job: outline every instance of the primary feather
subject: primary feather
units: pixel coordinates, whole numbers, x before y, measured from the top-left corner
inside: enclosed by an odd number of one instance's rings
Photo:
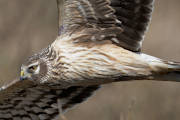
[[[0,94],[0,119],[3,120],[17,120],[15,119],[22,120],[26,119],[29,120],[52,120],[56,118],[60,111],[59,110],[61,109],[61,112],[64,112],[75,105],[82,102],[90,96],[91,96],[93,92],[99,88],[99,86],[74,86],[66,88],[62,88],[61,85],[37,85],[30,81],[23,81],[15,80],[14,82],[7,86],[5,86],[1,89]],[[59,99],[61,103],[61,107],[62,108],[58,108],[58,99]]]

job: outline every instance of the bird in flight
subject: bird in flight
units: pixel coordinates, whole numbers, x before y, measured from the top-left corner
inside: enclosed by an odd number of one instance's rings
[[[59,113],[63,113],[76,104],[83,102],[86,99],[103,84],[114,82],[134,80],[151,80],[174,81],[180,81],[180,64],[173,62],[167,61],[148,55],[141,53],[141,47],[144,36],[150,20],[153,7],[154,0],[57,0],[59,20],[59,33],[57,39],[45,49],[27,59],[21,66],[21,78],[12,82],[7,85],[2,87],[0,93],[0,119],[5,120],[25,119],[36,120],[55,120]]]

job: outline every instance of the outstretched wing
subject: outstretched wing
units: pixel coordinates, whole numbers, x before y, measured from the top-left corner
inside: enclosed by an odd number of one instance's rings
[[[89,38],[88,35],[84,35],[86,39],[97,40],[111,40],[111,41],[119,46],[123,47],[126,49],[134,51],[140,51],[143,38],[144,38],[144,34],[146,30],[151,17],[151,13],[153,8],[153,1],[155,0],[56,0],[58,1],[59,15],[59,35],[70,33],[72,33],[75,31],[80,31],[85,28],[87,33],[89,34]]]
[[[23,120],[27,119],[28,120],[52,120],[58,116],[60,111],[63,112],[77,104],[82,102],[87,98],[92,95],[93,92],[99,88],[99,86],[88,86],[84,87],[80,86],[74,86],[64,89],[60,88],[60,86],[56,86],[40,85],[35,84],[30,81],[19,81],[17,80],[13,82],[13,83],[1,88],[0,95],[0,120],[9,120],[13,118],[13,119]],[[59,109],[57,100],[59,100],[61,105],[61,110]]]

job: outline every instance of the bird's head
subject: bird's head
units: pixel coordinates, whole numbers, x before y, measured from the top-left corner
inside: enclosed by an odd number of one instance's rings
[[[23,80],[32,80],[34,82],[38,82],[42,81],[42,80],[47,74],[47,64],[43,58],[42,58],[37,54],[34,55],[26,60],[22,65],[21,67],[21,71],[20,75],[21,73],[20,79]]]

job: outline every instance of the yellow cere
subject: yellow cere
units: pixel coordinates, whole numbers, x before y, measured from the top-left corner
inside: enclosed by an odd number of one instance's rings
[[[22,69],[21,73],[21,77],[24,76],[24,71]]]

